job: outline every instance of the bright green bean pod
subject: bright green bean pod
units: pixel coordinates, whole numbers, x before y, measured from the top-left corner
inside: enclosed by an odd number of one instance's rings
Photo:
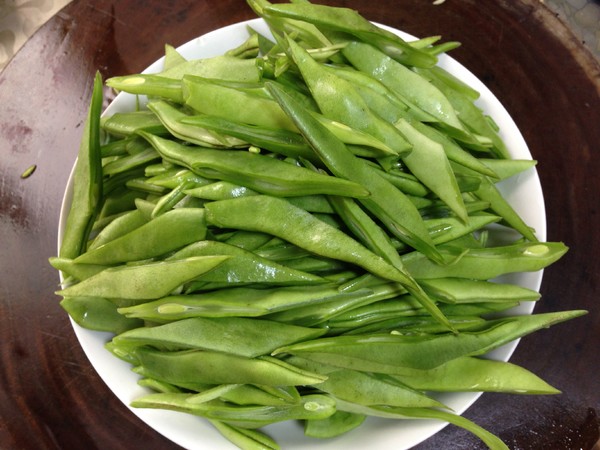
[[[180,166],[176,166],[160,174],[152,176],[146,180],[147,182],[158,186],[170,189],[174,189],[185,183],[191,183],[196,186],[203,186],[212,183],[213,181],[195,174],[190,170]]]
[[[141,110],[142,111],[116,113],[107,118],[101,118],[101,126],[104,131],[116,136],[127,136],[134,135],[137,130],[145,130],[154,134],[166,134],[167,130],[156,116],[151,111]]]
[[[232,234],[225,239],[224,242],[247,250],[252,251],[260,247],[271,240],[272,236],[264,233],[247,231],[243,230],[237,230]]]
[[[510,317],[488,322],[486,329],[479,331],[424,336],[389,334],[382,334],[328,337],[296,344],[276,350],[272,355],[290,354],[323,363],[360,371],[369,371],[392,374],[402,374],[404,368],[413,369],[432,369],[460,356],[475,356],[484,354],[504,344],[543,328],[583,315],[586,311],[568,311],[562,312]]]
[[[442,132],[429,125],[410,118],[406,118],[411,124],[415,128],[430,139],[441,144],[449,160],[467,167],[476,172],[493,178],[498,178],[498,174],[492,169],[490,164],[485,164],[481,158],[477,158],[463,148],[454,140]]]
[[[83,264],[75,263],[74,260],[60,257],[51,257],[49,260],[50,264],[56,269],[75,280],[81,281],[95,275],[109,267],[107,265]]]
[[[414,300],[410,295],[389,297],[385,300],[357,307],[332,318],[328,321],[327,325],[334,328],[348,329],[358,327],[363,327],[369,324],[403,316],[422,314],[424,311],[420,304]]]
[[[301,358],[293,357],[287,360],[297,366],[327,376],[326,380],[317,386],[320,390],[340,399],[364,405],[381,405],[411,407],[445,407],[442,403],[414,389],[392,377],[380,374],[370,374],[348,369],[342,369],[322,363],[317,363]]]
[[[399,171],[386,171],[377,166],[373,162],[372,167],[377,169],[377,173],[391,184],[396,187],[402,192],[408,195],[420,197],[423,197],[429,194],[430,192],[414,175]]]
[[[141,194],[146,193],[144,194],[160,195],[164,194],[166,190],[165,188],[147,182],[147,178],[135,178],[128,180],[125,184],[126,188]]]
[[[209,200],[222,200],[252,195],[258,195],[258,193],[249,188],[225,181],[216,181],[210,184],[189,189],[186,190],[186,194],[199,198]]]
[[[139,363],[138,373],[177,385],[191,383],[222,384],[255,384],[273,386],[290,386],[318,384],[327,377],[301,369],[274,358],[265,356],[251,358],[225,353],[200,350],[188,350],[172,352],[162,352],[141,347],[134,351]]]
[[[563,243],[548,242],[546,243],[519,243],[502,247],[476,248],[469,249],[455,248],[450,245],[440,246],[440,251],[450,260],[454,260],[453,264],[441,265],[433,262],[417,252],[413,252],[403,256],[404,265],[408,272],[417,279],[422,279],[456,277],[483,280],[488,280],[507,273],[536,271],[544,268],[561,258],[568,249]]]
[[[351,199],[340,197],[330,196],[330,202],[335,210],[355,236],[361,242],[374,253],[382,257],[399,270],[404,270],[402,260],[397,251],[393,246],[389,237],[379,225]]]
[[[152,148],[150,147],[138,153],[121,157],[110,162],[103,167],[103,174],[106,176],[114,176],[114,175],[129,171],[136,168],[143,167],[159,159],[160,155]]]
[[[243,43],[236,47],[229,50],[224,53],[227,56],[231,56],[242,59],[249,59],[256,58],[260,55],[259,40],[259,34],[249,27],[247,29],[250,35]]]
[[[278,312],[267,316],[267,318],[281,322],[310,327],[320,326],[324,323],[332,320],[348,311],[352,311],[365,305],[371,305],[379,302],[385,299],[394,297],[400,294],[404,294],[405,290],[400,286],[392,283],[392,284],[379,286],[368,289],[355,290],[345,295],[341,295],[327,302],[320,302]]]
[[[481,229],[490,224],[495,223],[502,219],[498,216],[482,213],[474,215],[470,215],[466,224],[461,220],[455,217],[445,217],[424,219],[433,241],[437,245],[444,244]]]
[[[446,329],[437,322],[429,315],[401,315],[392,318],[381,320],[366,324],[358,324],[355,326],[337,329],[334,324],[327,324],[335,332],[332,334],[349,335],[356,335],[377,333],[384,332],[407,333],[428,333],[432,334],[445,333]],[[475,316],[448,316],[449,320],[452,324],[454,328],[460,332],[480,329],[485,323],[485,319]]]
[[[182,91],[182,80],[172,79],[160,75],[146,74],[136,74],[109,78],[106,82],[106,85],[118,91],[126,92],[132,94],[141,95],[145,95],[149,97],[157,97],[169,100],[180,104],[184,102]]]
[[[324,419],[309,419],[304,422],[304,434],[310,437],[324,439],[334,438],[350,431],[356,428],[362,424],[366,418],[366,416],[362,414],[358,414],[341,411],[337,411],[331,416]]]
[[[444,421],[460,427],[468,431],[478,437],[491,450],[510,450],[499,438],[462,416],[450,412],[432,408],[413,408],[360,405],[338,399],[337,404],[338,409],[349,412],[387,418],[402,419],[435,419]]]
[[[282,241],[274,244],[268,243],[271,245],[265,245],[255,250],[255,253],[265,258],[284,263],[288,261],[306,257],[311,255],[309,251],[300,247],[282,240]]]
[[[110,332],[115,334],[119,334],[143,326],[143,322],[138,319],[127,318],[118,313],[115,304],[103,298],[95,297],[81,297],[68,297],[61,300],[60,304],[74,321],[79,325],[84,328],[92,330]]]
[[[329,39],[320,31],[318,27],[311,23],[301,20],[296,20],[284,17],[269,16],[266,20],[272,30],[281,33],[287,32],[289,34],[297,35],[300,40],[307,43],[310,47],[315,48],[332,45]],[[247,2],[257,15],[265,18],[266,14],[265,8],[271,5],[267,0],[251,0]],[[269,49],[272,54],[272,49]]]
[[[442,311],[449,316],[477,316],[488,317],[493,316],[498,317],[500,313],[504,313],[513,308],[516,308],[521,303],[518,301],[507,301],[503,302],[480,302],[456,304],[448,304],[440,303],[439,306]]]
[[[205,115],[186,116],[180,119],[181,123],[208,129],[223,134],[232,136],[239,139],[261,148],[290,157],[301,157],[313,160],[316,160],[315,156],[310,147],[304,140],[301,135],[293,131],[282,129],[273,129],[246,124],[239,122],[235,122],[227,118]]]
[[[494,171],[495,177],[492,175],[492,179],[504,180],[529,169],[533,167],[537,164],[537,160],[523,159],[495,159],[479,158],[480,162]],[[461,164],[459,160],[455,162]]]
[[[183,120],[190,116],[165,101],[151,101],[147,106],[150,111],[155,114],[157,118],[169,131],[174,136],[185,141],[198,145],[213,147],[224,147],[228,148],[237,147],[244,147],[249,144],[239,139],[227,136],[196,126],[186,124]]]
[[[290,268],[304,271],[310,273],[317,273],[322,272],[326,274],[338,272],[342,271],[346,269],[346,265],[342,262],[328,258],[305,256],[306,257],[297,258],[290,260],[280,262]]]
[[[228,353],[252,358],[270,353],[280,346],[322,336],[325,330],[301,327],[265,320],[232,317],[230,318],[191,318],[177,321],[160,326],[137,328],[116,336],[112,340],[113,345],[128,348],[133,348],[146,345],[162,350],[200,349]]]
[[[143,387],[148,388],[156,392],[169,393],[178,393],[183,391],[181,389],[173,385],[153,379],[149,378],[143,378],[138,381],[138,385]]]
[[[167,409],[184,412],[223,422],[243,428],[258,428],[273,423],[286,420],[318,419],[327,417],[335,412],[335,401],[328,396],[315,394],[302,396],[299,402],[295,404],[272,406],[242,406],[230,405],[217,400],[204,403],[194,403],[188,400],[193,394],[159,394],[148,395],[133,401],[132,406],[137,407]]]
[[[258,283],[263,283],[271,285],[302,285],[319,284],[327,281],[320,277],[287,267],[270,260],[261,257],[250,251],[225,243],[207,240],[201,240],[188,245],[167,258],[167,261],[199,256],[226,255],[232,257],[205,275],[200,276],[186,287],[186,291],[193,292],[197,283],[201,288],[203,283],[209,282],[222,283],[227,286],[232,286],[237,284]]]
[[[329,286],[304,286],[278,287],[269,289],[244,287],[215,290],[196,295],[171,295],[155,301],[133,306],[119,308],[119,312],[127,317],[138,318],[160,322],[184,319],[190,317],[255,317],[308,305],[359,297],[370,294],[371,290],[364,290],[349,292],[340,292],[336,286]]]
[[[502,195],[493,182],[488,177],[481,177],[481,183],[479,189],[475,190],[475,195],[482,200],[490,203],[490,209],[504,219],[507,223],[531,242],[538,242],[535,231],[526,224],[522,218],[514,209]]]
[[[250,91],[238,89],[203,79],[185,77],[184,82],[184,96],[186,104],[195,111],[203,114],[225,118],[233,121],[275,129],[283,129],[291,131],[297,131],[295,126],[283,112],[276,102],[266,96]]]
[[[320,221],[307,212],[290,204],[286,200],[260,195],[206,203],[207,222],[218,227],[243,229],[264,232],[285,240],[318,255],[353,263],[385,278],[408,283],[406,278],[382,259],[368,250],[343,232]],[[261,210],[262,215],[256,215],[251,212]],[[274,222],[270,217],[279,217],[282,219]]]
[[[454,278],[441,278],[437,279],[429,279],[421,281],[421,286],[434,298],[447,303],[468,303],[482,301],[490,302],[520,301],[537,301],[540,297],[539,292],[516,285],[512,284],[489,282],[491,281]]]
[[[206,237],[205,211],[200,208],[179,208],[167,212],[118,237],[83,254],[74,260],[78,263],[110,265],[160,256]]]
[[[176,48],[169,44],[165,44],[165,52],[163,64],[163,71],[167,70],[180,64],[188,60],[184,57],[178,52]]]
[[[101,154],[102,158],[125,155],[127,153],[126,149],[127,143],[132,137],[128,137],[122,139],[112,140],[101,145]]]
[[[426,71],[425,73],[430,76],[431,84],[441,90],[457,112],[458,116],[467,129],[490,140],[493,145],[491,149],[497,158],[504,159],[511,159],[504,142],[493,127],[490,124],[489,118],[485,116],[483,112],[465,93],[458,90],[454,87],[448,85],[446,77],[440,76],[440,69],[434,71]],[[416,70],[417,73],[423,73],[419,70]]]
[[[265,434],[257,430],[247,429],[222,422],[218,420],[209,420],[212,424],[221,434],[225,438],[238,447],[247,450],[280,450],[280,446],[271,438]]]
[[[143,135],[159,152],[165,159],[185,166],[204,177],[222,180],[240,184],[265,194],[280,196],[292,196],[318,194],[327,194],[362,197],[368,196],[369,192],[366,188],[355,182],[322,174],[266,156],[245,151],[229,150],[217,150],[205,148],[185,146],[174,141],[143,133]]]
[[[76,296],[99,297],[114,299],[117,303],[121,300],[140,300],[144,301],[160,298],[168,295],[185,283],[211,270],[226,260],[228,256],[205,256],[173,261],[163,261],[139,265],[119,266],[107,269],[79,283],[58,291],[57,295],[65,297]]]
[[[464,222],[468,221],[467,212],[454,174],[442,145],[420,132],[404,119],[400,119],[394,124],[412,145],[413,151],[401,158],[411,172],[426,186],[448,205],[453,212]]]
[[[213,57],[185,61],[161,72],[160,76],[167,78],[180,80],[187,76],[191,75],[205,78],[250,83],[256,83],[260,81],[260,74],[257,65],[253,59],[242,59],[237,57],[226,55],[221,55]]]
[[[559,391],[526,369],[511,363],[473,357],[462,357],[450,361],[433,369],[427,370],[415,370],[412,374],[396,375],[392,376],[413,388],[420,390],[440,392],[504,392],[516,394],[535,394],[540,395],[557,394]]]
[[[362,95],[355,90],[353,85],[343,77],[338,77],[337,72],[348,75],[348,71],[331,72],[321,65],[315,62],[296,44],[288,39],[291,52],[314,96],[321,109],[325,114],[350,126],[361,127],[373,123],[368,130],[400,153],[402,152],[385,138],[391,133],[382,135],[378,133],[380,129],[387,130],[383,125],[373,126],[384,121],[376,122],[373,118],[380,118],[370,110],[368,96],[364,89]],[[466,212],[454,174],[449,164],[443,146],[423,133],[402,117],[401,109],[388,104],[385,108],[386,112],[392,109],[397,111],[393,118],[394,125],[401,133],[405,148],[412,149],[408,154],[402,155],[402,160],[416,177],[450,206],[466,222]],[[392,133],[389,139],[395,142],[399,141],[396,133]],[[384,97],[380,102],[390,103]],[[381,95],[376,91],[372,95]],[[344,101],[338,101],[341,97]],[[372,85],[377,85],[375,81]]]
[[[59,252],[59,256],[66,258],[74,258],[80,255],[85,249],[95,217],[101,207],[102,187],[100,132],[100,117],[103,99],[102,82],[101,76],[97,72],[94,82],[92,98],[84,128],[83,135],[73,175],[73,194]]]
[[[439,66],[435,66],[428,69],[422,69],[414,68],[413,70],[429,74],[428,78],[429,80],[431,75],[441,82],[473,101],[480,99],[480,93],[475,89],[446,70]]]
[[[220,399],[239,405],[280,405],[284,404],[295,403],[300,400],[300,395],[295,386],[276,386],[254,385],[246,384],[244,385],[239,385],[234,389],[226,393],[221,395]]]
[[[193,182],[185,182],[165,194],[157,200],[154,208],[151,214],[151,219],[155,219],[160,216],[176,208],[188,197],[186,193],[189,187],[195,186]]]

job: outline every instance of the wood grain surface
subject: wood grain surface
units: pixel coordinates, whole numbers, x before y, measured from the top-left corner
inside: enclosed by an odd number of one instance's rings
[[[140,71],[163,54],[165,42],[177,46],[203,33],[254,16],[244,1],[75,0],[34,35],[0,75],[0,449],[172,449],[177,448],[130,413],[101,381],[81,350],[57,296],[58,276],[46,260],[55,254],[59,211],[66,180],[76,155],[95,70],[99,70],[104,78]],[[600,249],[600,66],[560,21],[537,0],[450,0],[436,6],[430,0],[329,2],[357,9],[366,17],[418,36],[441,34],[445,40],[459,40],[463,45],[451,54],[484,81],[511,113],[539,164],[539,172],[546,201],[549,240],[566,242],[572,250],[545,272],[538,312],[588,308],[591,314],[523,339],[512,358],[563,391],[561,396],[533,397],[485,394],[464,415],[500,436],[512,449],[590,449],[598,440],[600,404],[600,312],[599,303]],[[420,449],[478,449],[478,440],[451,425],[416,448]],[[31,176],[22,180],[21,173],[34,163],[37,167]]]

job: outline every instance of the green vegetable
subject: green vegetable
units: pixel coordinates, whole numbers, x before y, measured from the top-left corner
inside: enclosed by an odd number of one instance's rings
[[[188,61],[171,46],[165,46],[164,68],[159,74],[131,74],[106,80],[108,86],[140,97],[135,111],[122,111],[101,119],[102,81],[97,75],[73,177],[73,193],[59,255],[49,263],[62,274],[61,305],[79,327],[112,333],[105,347],[112,355],[131,365],[146,393],[132,401],[133,407],[168,409],[205,417],[227,440],[244,449],[278,449],[278,443],[257,428],[288,420],[303,420],[305,436],[326,439],[355,430],[369,416],[397,419],[437,419],[465,428],[493,449],[507,449],[498,438],[450,410],[439,393],[483,391],[541,395],[560,392],[523,367],[488,359],[490,351],[539,330],[586,314],[579,310],[515,316],[514,306],[540,300],[540,293],[512,283],[510,273],[542,270],[564,256],[568,246],[560,242],[543,242],[502,195],[497,183],[533,167],[533,160],[511,160],[493,120],[474,104],[480,94],[436,65],[438,55],[457,46],[432,35],[409,43],[371,23],[351,9],[312,4],[304,0],[274,4],[264,0],[247,0],[251,7],[267,24],[273,36],[266,37],[249,28],[246,41],[218,56]]]
[[[85,245],[91,231],[94,219],[101,205],[100,201],[102,194],[102,178],[100,154],[100,115],[103,97],[101,76],[97,74],[94,81],[94,87],[88,115],[85,125],[81,144],[73,175],[73,196],[62,239],[59,256],[67,258],[75,258],[85,251]]]
[[[33,174],[37,167],[38,166],[34,164],[32,165],[31,165],[26,169],[22,172],[21,177],[23,179],[30,177]]]

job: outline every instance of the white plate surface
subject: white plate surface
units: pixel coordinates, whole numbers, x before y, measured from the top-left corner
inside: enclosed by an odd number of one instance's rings
[[[129,404],[135,399],[151,391],[137,385],[138,376],[130,370],[131,366],[115,357],[103,347],[111,338],[111,334],[86,330],[71,321],[78,340],[94,368],[111,390],[130,410],[150,427],[184,448],[198,450],[224,450],[237,448],[224,439],[209,423],[201,418],[171,411],[129,408]],[[288,422],[272,425],[264,429],[285,449],[345,450],[367,448],[371,450],[399,450],[411,448],[441,430],[447,424],[433,420],[393,420],[369,418],[361,427],[341,437],[329,440],[316,440],[305,437],[299,424]],[[500,133],[506,144],[512,157],[518,159],[531,159],[531,155],[523,138],[516,125],[506,110],[487,87],[461,64],[447,55],[440,55],[440,65],[457,77],[479,91],[481,96],[477,103],[500,127]],[[501,183],[501,190],[515,209],[536,232],[537,237],[543,242],[546,238],[546,222],[542,190],[536,170],[533,168]],[[222,28],[192,40],[177,49],[187,59],[217,56],[242,43],[248,36],[246,29],[248,25],[265,36],[271,35],[262,19],[255,19]],[[479,397],[481,393],[461,393],[440,395],[439,399],[460,415]],[[504,281],[539,291],[543,271],[538,272],[513,274],[503,277]],[[130,94],[120,93],[103,114],[109,116],[117,112],[133,111],[136,106],[136,97]],[[64,196],[59,224],[59,248],[72,195],[72,180],[70,176]],[[518,340],[494,351],[489,357],[507,361],[516,347]],[[527,302],[512,310],[515,314],[530,314],[535,304]],[[146,69],[144,73],[156,73],[162,69],[163,57]],[[414,40],[412,35],[384,26],[407,40]]]

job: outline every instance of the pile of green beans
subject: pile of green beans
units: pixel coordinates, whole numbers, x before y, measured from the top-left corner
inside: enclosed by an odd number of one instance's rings
[[[559,391],[522,367],[481,357],[494,349],[537,330],[585,314],[582,310],[518,316],[505,312],[522,302],[538,301],[538,292],[492,279],[507,273],[544,269],[568,250],[561,242],[541,242],[500,193],[496,183],[530,168],[535,162],[511,160],[492,120],[473,104],[479,94],[437,66],[437,55],[458,45],[429,38],[408,42],[368,22],[355,11],[301,2],[273,5],[264,0],[247,0],[270,27],[272,38],[249,29],[248,41],[221,56],[189,61],[167,45],[163,71],[157,74],[137,74],[107,79],[106,86],[140,96],[139,110],[101,118],[103,81],[97,76],[73,179],[73,196],[59,254],[49,261],[64,277],[61,304],[79,326],[114,333],[105,348],[130,364],[151,393],[133,401],[133,407],[176,410],[206,418],[229,440],[244,450],[280,448],[260,427],[279,421],[302,420],[306,436],[329,439],[357,428],[367,416],[405,419],[438,418],[469,430],[493,449],[507,448],[498,438],[454,413],[436,399],[435,392],[493,391],[526,394],[553,394]],[[514,237],[504,244],[489,244],[494,229]]]

